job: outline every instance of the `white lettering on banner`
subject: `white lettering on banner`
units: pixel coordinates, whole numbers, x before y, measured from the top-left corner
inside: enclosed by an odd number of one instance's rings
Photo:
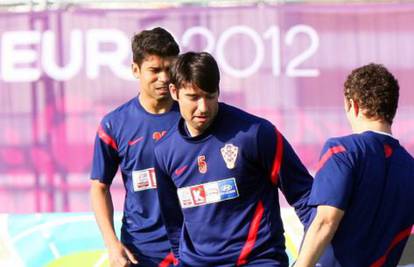
[[[35,48],[31,48],[27,47],[23,48],[17,48],[17,46],[26,46],[38,44],[40,42],[41,34],[35,31],[9,31],[2,34],[1,57],[1,68],[3,80],[11,82],[19,81],[24,82],[38,80],[41,74],[39,69],[36,66],[38,58],[38,55]],[[24,67],[20,66],[24,64]]]
[[[245,26],[234,26],[223,32],[217,43],[217,48],[216,52],[218,57],[217,59],[221,64],[225,72],[226,72],[235,77],[244,78],[250,76],[254,73],[256,73],[263,61],[264,57],[264,46],[258,34],[254,30],[249,27]],[[256,51],[256,56],[253,64],[245,69],[238,70],[230,66],[227,62],[224,55],[224,48],[227,41],[231,37],[236,34],[244,34],[251,38],[255,45]]]
[[[178,197],[180,201],[180,204],[183,209],[215,203],[239,197],[239,194],[235,178],[228,178],[222,180],[201,184],[180,188],[177,191]]]
[[[56,80],[68,80],[72,78],[80,71],[82,63],[82,47],[76,44],[82,44],[82,32],[79,30],[73,30],[70,35],[70,53],[68,57],[69,63],[64,67],[59,67],[57,63],[56,56],[56,49],[57,45],[56,40],[55,33],[51,31],[47,31],[43,33],[42,48],[42,65],[46,74],[47,74],[52,78]]]
[[[214,43],[215,43],[215,39],[212,33],[207,28],[199,26],[195,26],[190,28],[186,30],[182,37],[182,46],[186,47],[189,45],[190,41],[193,36],[198,34],[203,36],[206,38],[207,42],[206,47],[201,51],[207,51],[205,52],[213,53]]]
[[[87,48],[86,53],[88,58],[87,63],[87,76],[91,79],[96,79],[99,75],[99,66],[108,66],[119,78],[127,79],[132,77],[130,68],[123,65],[123,63],[128,56],[130,47],[129,44],[129,40],[122,31],[112,29],[93,29],[88,31],[86,40]],[[105,52],[99,50],[101,43],[112,43],[116,45],[116,49],[112,52],[105,51]]]
[[[151,189],[156,189],[157,187],[155,172],[154,168],[147,168],[149,169],[139,170],[133,171],[132,174],[133,188],[135,192],[140,191]]]
[[[315,69],[296,69],[299,65],[303,63],[306,59],[310,58],[317,50],[319,46],[319,38],[317,32],[312,28],[306,25],[296,25],[289,30],[286,35],[285,43],[288,45],[292,45],[294,39],[297,34],[303,33],[309,36],[311,42],[309,48],[297,56],[288,63],[286,71],[288,77],[315,77],[319,76],[319,70]]]
[[[271,45],[272,49],[271,53],[272,65],[272,74],[275,76],[279,76],[281,72],[281,64],[280,37],[280,29],[277,27],[273,25],[262,35],[266,39],[270,38],[271,40]]]
[[[116,77],[126,80],[134,80],[129,67],[130,41],[124,32],[117,29],[90,29],[84,32],[74,28],[69,34],[71,41],[57,40],[55,32],[49,30],[44,32],[32,31],[7,31],[2,33],[1,38],[0,70],[2,79],[7,82],[28,82],[38,80],[43,72],[53,79],[60,81],[69,80],[77,76],[84,68],[87,79],[97,79],[103,67],[108,68]],[[258,73],[267,59],[267,54],[270,53],[272,75],[277,77],[284,73],[288,77],[319,77],[319,68],[303,68],[302,65],[310,65],[309,60],[317,53],[319,46],[319,36],[315,29],[307,25],[295,25],[286,30],[285,36],[281,37],[281,31],[277,25],[271,25],[263,34],[248,26],[242,25],[235,25],[225,29],[217,37],[207,28],[203,26],[193,26],[184,31],[181,39],[183,47],[190,47],[196,35],[206,40],[206,46],[202,49],[216,56],[219,65],[227,75],[237,78],[248,78]],[[245,66],[233,66],[226,57],[233,48],[228,43],[234,36],[245,36],[253,42],[254,58]],[[295,45],[303,43],[304,38],[308,39],[309,46],[304,48],[283,64],[281,58],[282,45],[286,45],[285,51],[292,53]],[[59,51],[61,42],[69,43],[68,51]],[[66,63],[56,58],[59,53],[66,53],[62,56]],[[265,41],[270,42],[270,51],[265,50]],[[104,44],[108,49],[103,49]],[[281,68],[286,64],[286,69]],[[179,44],[180,40],[176,38]]]

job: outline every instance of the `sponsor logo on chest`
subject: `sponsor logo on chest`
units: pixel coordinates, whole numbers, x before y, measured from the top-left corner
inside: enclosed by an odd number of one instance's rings
[[[156,180],[155,172],[154,168],[148,168],[148,169],[133,171],[132,174],[133,188],[135,192],[140,191],[151,189],[155,189],[157,187]]]
[[[205,205],[220,202],[227,200],[232,199],[239,197],[239,194],[235,178],[228,178],[222,180],[196,185],[180,188],[177,191],[181,206],[183,209]]]

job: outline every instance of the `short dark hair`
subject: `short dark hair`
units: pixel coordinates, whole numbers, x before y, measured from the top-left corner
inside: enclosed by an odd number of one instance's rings
[[[364,111],[364,115],[369,118],[380,119],[392,124],[398,106],[399,92],[399,86],[398,82],[395,78],[383,65],[371,63],[356,69],[348,76],[344,86],[344,94],[346,99],[356,101]]]
[[[214,58],[210,54],[206,52],[188,52],[179,56],[174,62],[170,70],[171,71],[170,78],[171,76],[170,82],[175,85],[178,89],[183,86],[187,83],[193,84],[202,90],[209,93],[214,93],[220,90],[219,89],[220,75],[218,65]]]
[[[169,32],[159,26],[151,30],[145,30],[139,33],[134,35],[132,39],[132,44],[133,62],[140,66],[144,60],[146,56],[151,55],[156,55],[160,57],[166,57],[177,56],[179,53],[179,47],[173,37]]]

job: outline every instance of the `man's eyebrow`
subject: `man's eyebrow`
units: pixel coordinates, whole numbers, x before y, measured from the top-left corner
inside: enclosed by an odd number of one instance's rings
[[[199,96],[197,94],[193,93],[185,93],[186,96]]]

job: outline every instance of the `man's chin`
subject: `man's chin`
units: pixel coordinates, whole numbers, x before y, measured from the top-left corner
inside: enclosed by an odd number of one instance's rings
[[[209,122],[207,122],[203,123],[201,125],[201,123],[197,125],[197,129],[199,132],[203,132],[206,131],[210,124]]]
[[[172,99],[170,94],[168,93],[164,94],[158,94],[156,98],[156,99],[160,101],[165,100],[170,100]]]

